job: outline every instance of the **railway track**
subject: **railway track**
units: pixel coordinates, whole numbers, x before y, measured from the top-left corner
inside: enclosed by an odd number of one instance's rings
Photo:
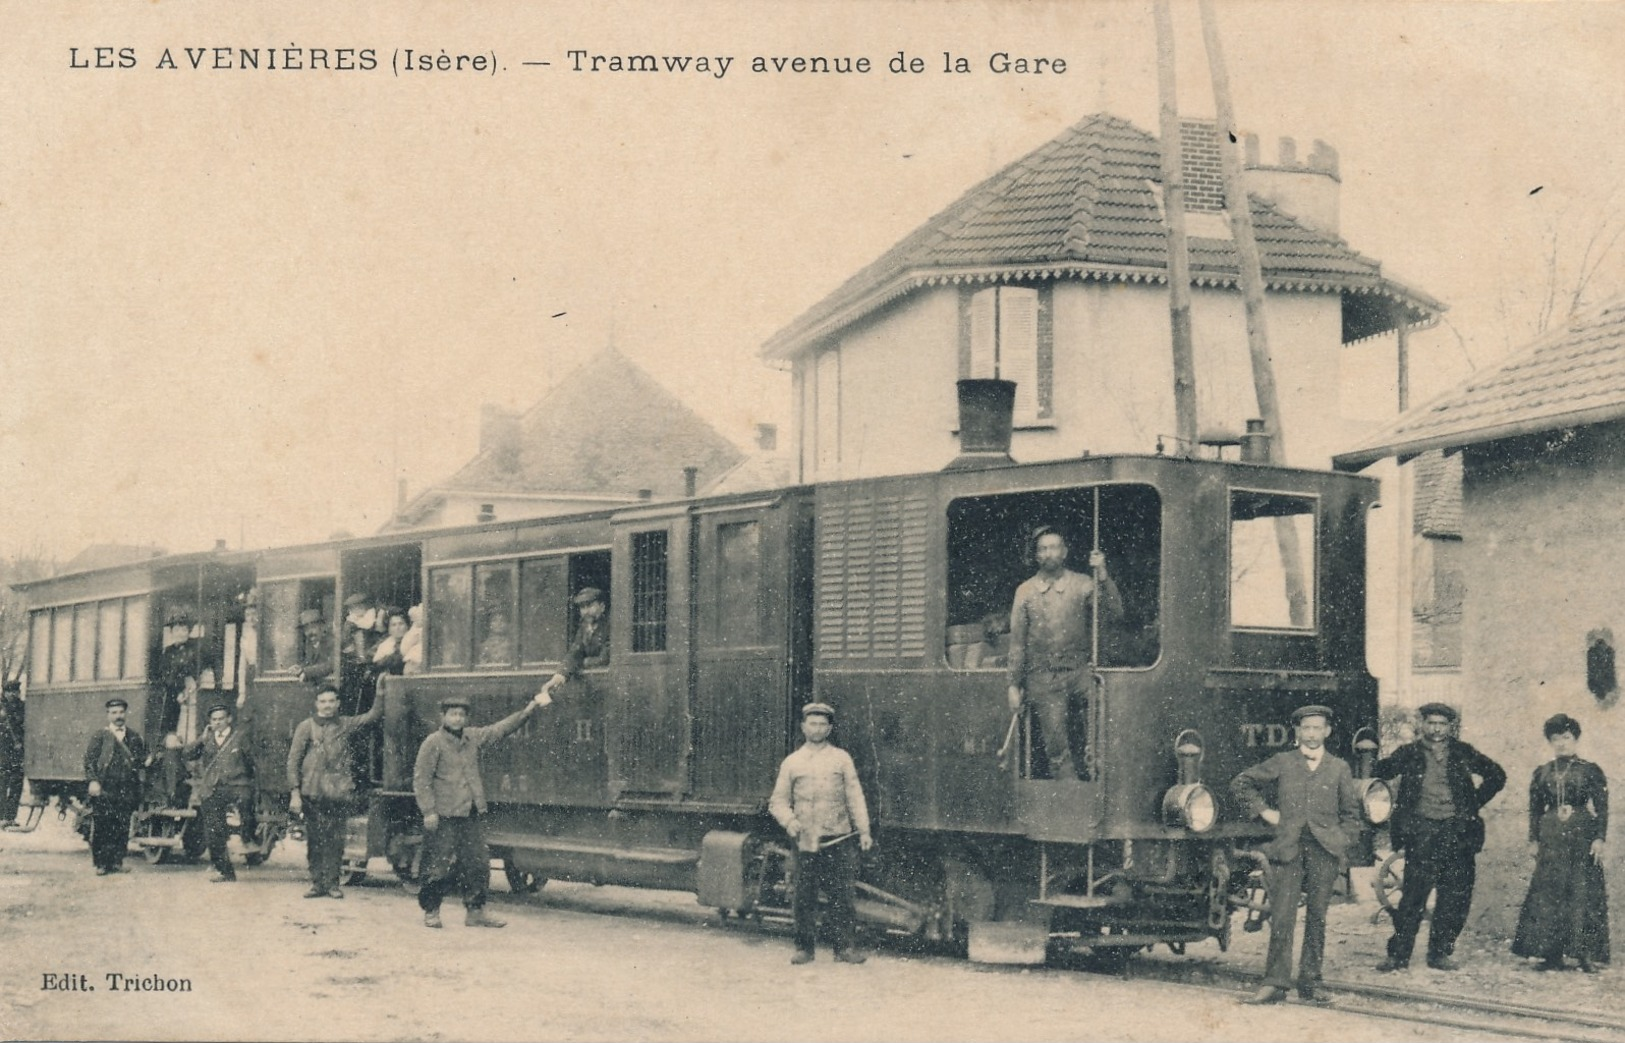
[[[1591,1043],[1620,1043],[1625,1040],[1625,1020],[1595,1011],[1573,1011],[1445,993],[1329,979],[1323,983],[1323,990],[1336,998],[1330,1009],[1352,1014],[1416,1024],[1427,1024],[1513,1038]],[[1150,980],[1195,988],[1226,991],[1241,996],[1241,988],[1257,988],[1258,976],[1211,965],[1185,966],[1139,958],[1127,964],[1124,973],[1130,980]]]

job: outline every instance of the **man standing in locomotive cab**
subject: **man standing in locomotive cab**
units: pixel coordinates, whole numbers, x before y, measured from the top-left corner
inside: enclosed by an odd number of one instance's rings
[[[849,753],[829,743],[835,710],[825,703],[809,703],[802,708],[803,745],[782,761],[768,809],[795,843],[794,882],[794,932],[796,951],[790,962],[801,965],[814,959],[817,904],[820,891],[828,898],[835,939],[835,960],[859,965],[867,958],[853,947],[855,924],[853,892],[858,870],[858,848],[866,852],[873,847],[868,811],[861,784]]]
[[[1087,687],[1095,643],[1094,606],[1098,596],[1103,624],[1115,624],[1124,616],[1121,595],[1107,571],[1104,553],[1094,549],[1088,558],[1092,576],[1066,569],[1068,547],[1064,536],[1052,526],[1042,526],[1032,536],[1038,571],[1016,589],[1010,618],[1008,702],[1013,713],[1030,706],[1039,723],[1051,778],[1089,777],[1083,755],[1073,756],[1071,737],[1074,722],[1087,722]]]
[[[1504,788],[1507,773],[1492,759],[1451,735],[1460,717],[1453,706],[1433,702],[1418,708],[1421,737],[1376,762],[1372,776],[1386,780],[1402,775],[1389,829],[1393,848],[1405,854],[1403,888],[1385,958],[1375,969],[1387,973],[1408,967],[1430,892],[1437,891],[1427,950],[1427,965],[1434,970],[1453,971],[1460,967],[1452,958],[1455,941],[1466,923],[1476,879],[1476,855],[1484,844],[1485,826],[1479,810]]]
[[[1292,949],[1300,893],[1305,898],[1305,921],[1297,984],[1301,1000],[1321,1005],[1330,1002],[1320,990],[1327,910],[1335,883],[1360,835],[1363,821],[1361,797],[1347,762],[1327,751],[1324,744],[1331,731],[1332,712],[1327,707],[1314,705],[1298,708],[1291,716],[1297,732],[1297,748],[1280,752],[1236,775],[1230,789],[1250,814],[1273,827],[1274,836],[1262,849],[1269,861],[1269,946],[1262,988],[1242,1002],[1268,1005],[1283,1000],[1292,984]],[[1265,793],[1273,788],[1274,808]]]
[[[376,723],[383,715],[387,692],[364,714],[356,716],[339,715],[339,695],[332,684],[319,685],[313,716],[299,723],[294,732],[288,755],[287,772],[290,793],[289,812],[304,814],[307,858],[312,884],[305,898],[344,898],[339,885],[347,821],[355,797],[354,756],[350,739],[355,733]]]
[[[585,587],[571,599],[579,613],[579,624],[575,637],[558,670],[544,686],[543,691],[550,695],[565,682],[578,677],[584,668],[606,665],[609,654],[609,623],[604,595],[598,588]]]
[[[208,709],[208,732],[182,752],[186,760],[200,760],[201,766],[194,788],[199,797],[203,829],[210,859],[215,871],[210,882],[232,882],[236,879],[228,848],[228,810],[234,806],[238,809],[244,843],[250,843],[257,827],[254,803],[255,764],[243,732],[235,729],[231,706],[217,702]]]
[[[141,735],[125,723],[129,704],[123,698],[112,698],[105,703],[107,726],[92,737],[87,748],[84,765],[92,811],[91,854],[97,876],[121,872],[128,846],[130,820],[141,799],[143,769],[147,759],[147,750]]]
[[[418,898],[426,927],[441,929],[440,905],[455,882],[463,885],[466,926],[500,928],[506,923],[484,913],[491,862],[483,831],[482,817],[487,811],[480,764],[481,748],[516,731],[538,707],[549,705],[553,701],[545,688],[517,711],[494,724],[482,727],[468,727],[469,700],[453,696],[441,700],[442,726],[424,739],[416,757],[412,787],[424,823],[423,881]]]

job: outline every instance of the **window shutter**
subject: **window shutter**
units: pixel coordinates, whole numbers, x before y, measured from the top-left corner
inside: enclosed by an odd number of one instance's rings
[[[970,307],[970,363],[968,376],[973,379],[990,379],[998,376],[996,357],[997,345],[996,310],[998,289],[987,289],[973,294]]]
[[[1001,288],[998,312],[999,374],[1002,378],[1016,382],[1014,417],[1017,424],[1034,422],[1038,415],[1038,293],[1034,289],[1014,287]]]

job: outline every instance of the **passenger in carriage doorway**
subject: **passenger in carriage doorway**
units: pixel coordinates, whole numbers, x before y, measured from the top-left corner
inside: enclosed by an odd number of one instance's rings
[[[302,682],[319,688],[327,682],[333,671],[333,652],[331,631],[320,609],[312,608],[300,611],[299,624],[301,639],[300,662],[297,675]]]
[[[1404,885],[1385,959],[1375,968],[1384,973],[1407,969],[1424,916],[1428,893],[1436,891],[1435,909],[1431,919],[1427,952],[1428,968],[1452,972],[1460,966],[1452,958],[1455,942],[1467,920],[1476,879],[1476,856],[1484,844],[1485,824],[1479,810],[1504,788],[1507,773],[1494,760],[1452,735],[1460,718],[1453,706],[1429,702],[1418,709],[1421,737],[1375,763],[1372,776],[1386,780],[1402,775],[1389,828],[1394,849],[1405,853]]]
[[[1331,731],[1332,711],[1325,706],[1314,705],[1298,708],[1291,716],[1297,732],[1298,748],[1285,750],[1241,772],[1232,780],[1231,790],[1252,818],[1260,818],[1274,829],[1274,836],[1262,849],[1269,862],[1269,945],[1262,988],[1241,1002],[1249,1004],[1274,1004],[1284,999],[1292,982],[1292,950],[1300,894],[1305,904],[1305,921],[1297,981],[1301,1000],[1321,1006],[1330,1002],[1320,989],[1328,907],[1335,882],[1362,830],[1361,799],[1348,764],[1324,748]]]
[[[809,703],[802,708],[802,731],[806,742],[782,761],[769,803],[769,811],[794,841],[794,934],[796,951],[790,962],[803,965],[814,959],[817,908],[820,891],[829,903],[836,961],[861,965],[867,958],[853,947],[855,928],[853,892],[859,866],[859,850],[868,851],[873,845],[866,802],[851,755],[829,742],[835,710],[825,703]]]
[[[424,606],[420,603],[408,609],[408,629],[400,640],[399,649],[403,662],[403,674],[415,674],[421,672],[423,665],[423,648]]]
[[[123,698],[112,698],[105,703],[107,725],[93,735],[87,747],[84,763],[92,816],[90,844],[96,875],[121,872],[128,848],[130,820],[141,799],[142,773],[147,761],[147,750],[142,735],[125,723],[129,704]]]
[[[463,886],[466,926],[500,928],[506,923],[485,913],[490,857],[483,833],[483,817],[488,810],[481,777],[481,753],[484,746],[508,736],[524,724],[534,710],[552,702],[544,689],[516,712],[489,726],[468,727],[469,701],[458,696],[441,699],[442,726],[423,740],[414,763],[413,790],[424,824],[423,881],[418,898],[426,927],[441,929],[440,906],[454,884]]]
[[[289,812],[304,814],[307,858],[312,884],[305,898],[344,898],[339,882],[347,821],[356,794],[353,746],[349,739],[357,732],[377,722],[383,716],[387,690],[363,716],[344,716],[339,713],[339,696],[332,684],[323,684],[316,695],[314,714],[297,725],[288,753],[287,774],[290,791]]]
[[[251,843],[257,828],[254,803],[255,767],[253,756],[243,732],[234,728],[232,709],[227,703],[215,703],[208,710],[209,731],[182,752],[186,760],[201,760],[201,766],[195,786],[199,798],[203,830],[214,872],[210,882],[231,882],[236,880],[228,849],[228,810],[234,806],[238,809],[244,843]]]
[[[543,691],[552,694],[560,685],[578,676],[584,668],[605,665],[608,661],[610,644],[609,623],[604,595],[598,588],[588,587],[578,592],[571,601],[578,609],[580,623],[575,637],[558,670],[544,686]]]
[[[373,669],[376,674],[387,675],[400,675],[405,672],[406,662],[403,650],[403,643],[410,630],[408,618],[404,612],[393,611],[388,614],[388,632],[375,649],[372,659]]]
[[[1010,619],[1008,702],[1013,713],[1029,707],[1040,724],[1051,778],[1088,777],[1082,754],[1072,748],[1071,736],[1073,722],[1087,722],[1087,681],[1092,666],[1093,618],[1097,579],[1065,568],[1069,550],[1063,534],[1049,525],[1035,530],[1032,540],[1039,571],[1016,589]],[[1099,599],[1102,625],[1116,625],[1123,619],[1123,604],[1118,588],[1108,573],[1105,555],[1096,549],[1089,554],[1090,571],[1100,578]]]

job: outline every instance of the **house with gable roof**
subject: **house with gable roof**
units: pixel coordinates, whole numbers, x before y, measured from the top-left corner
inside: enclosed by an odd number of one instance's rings
[[[1473,923],[1495,934],[1510,934],[1529,875],[1526,781],[1534,768],[1552,757],[1541,728],[1549,716],[1565,712],[1583,725],[1580,754],[1616,777],[1625,770],[1625,733],[1620,715],[1620,648],[1625,639],[1625,572],[1615,566],[1625,537],[1625,314],[1625,295],[1568,322],[1367,436],[1336,458],[1337,467],[1358,471],[1391,457],[1406,460],[1439,454],[1460,466],[1461,701],[1463,736],[1503,764],[1512,780],[1504,794],[1484,810],[1489,828]],[[1616,880],[1623,861],[1610,844],[1604,867]],[[1625,919],[1613,918],[1613,945],[1625,945]]]
[[[1091,115],[976,186],[773,336],[761,350],[765,359],[790,366],[793,377],[792,459],[803,482],[935,470],[956,457],[956,380],[996,376],[1017,382],[1013,458],[1025,462],[1113,452],[1152,452],[1175,432],[1159,142],[1155,136],[1111,115]],[[1444,305],[1383,273],[1380,263],[1354,250],[1336,234],[1339,175],[1336,153],[1319,141],[1303,163],[1285,138],[1277,164],[1263,164],[1249,139],[1248,186],[1266,282],[1266,309],[1290,463],[1323,467],[1375,418],[1349,416],[1339,395],[1344,345],[1434,324]],[[1249,359],[1235,249],[1224,214],[1216,125],[1188,119],[1182,133],[1188,217],[1200,428],[1218,441],[1235,436],[1258,412]]]
[[[611,345],[596,354],[521,415],[488,405],[482,410],[479,452],[458,470],[401,505],[385,532],[574,513],[649,499],[670,499],[685,495],[733,471],[746,461],[746,454],[616,348]]]

